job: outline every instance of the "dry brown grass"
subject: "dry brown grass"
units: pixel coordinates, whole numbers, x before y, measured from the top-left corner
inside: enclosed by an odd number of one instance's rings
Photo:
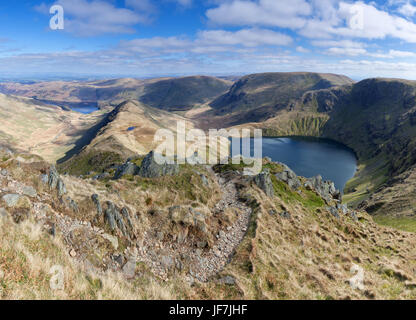
[[[175,281],[164,283],[149,274],[145,275],[130,283],[120,274],[110,272],[95,274],[84,272],[82,267],[70,258],[66,248],[59,237],[54,238],[42,230],[42,226],[33,221],[28,220],[18,225],[7,219],[0,219],[0,299],[10,300],[19,299],[45,299],[49,300],[62,299],[107,299],[116,300],[121,299],[125,300],[148,299],[175,299],[179,297]],[[64,273],[64,290],[53,290],[50,286],[50,281],[53,275],[51,268],[56,265],[62,266]],[[181,287],[187,287],[182,282]]]

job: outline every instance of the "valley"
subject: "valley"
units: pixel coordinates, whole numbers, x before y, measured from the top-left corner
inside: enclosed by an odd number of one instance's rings
[[[203,76],[155,79],[122,79],[99,81],[43,82],[28,84],[0,83],[0,172],[0,224],[12,229],[0,228],[4,239],[14,237],[20,241],[25,255],[31,246],[44,247],[74,275],[80,270],[90,277],[77,279],[93,297],[118,297],[107,288],[118,282],[123,287],[120,297],[139,294],[145,298],[214,299],[391,299],[416,297],[415,213],[416,163],[416,82],[397,79],[369,79],[357,82],[341,75],[296,72],[254,74],[231,80]],[[243,176],[244,164],[198,165],[156,164],[151,151],[157,147],[153,139],[157,129],[167,129],[176,134],[178,120],[186,123],[187,129],[263,129],[263,137],[279,137],[296,144],[296,137],[327,139],[326,149],[336,142],[340,144],[334,152],[312,160],[319,164],[325,161],[345,162],[333,168],[334,172],[345,170],[336,185],[299,169],[286,167],[290,160],[307,165],[314,153],[298,145],[288,151],[289,160],[263,159],[263,172],[254,176]],[[33,274],[33,282],[24,282],[23,289],[16,285],[21,279],[9,272],[21,264],[18,256],[12,258],[1,245],[0,266],[7,264],[7,286],[0,293],[8,297],[31,290],[41,297],[51,297],[44,272],[50,265],[40,263],[43,249],[31,254],[39,263],[38,270],[26,265],[24,272]],[[364,290],[356,289],[349,282],[352,264],[365,270]],[[82,105],[97,106],[98,110],[83,114],[70,109]],[[79,298],[81,285],[71,281],[72,291],[66,298]],[[24,228],[38,228],[33,238]],[[356,155],[358,170],[342,191],[343,185],[355,172]],[[271,151],[278,149],[272,146],[277,140],[269,139]]]

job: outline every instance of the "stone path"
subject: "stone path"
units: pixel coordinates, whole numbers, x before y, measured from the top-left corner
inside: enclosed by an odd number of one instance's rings
[[[230,261],[235,250],[245,237],[253,210],[238,200],[238,195],[234,182],[226,182],[223,178],[219,178],[218,182],[223,192],[222,200],[215,205],[215,211],[220,214],[229,208],[238,209],[239,214],[237,219],[233,226],[229,227],[226,232],[220,231],[217,243],[215,245],[207,254],[196,260],[196,264],[191,269],[190,275],[201,281],[206,282],[212,277],[221,272]]]
[[[248,207],[243,203],[238,200],[238,194],[234,182],[230,181],[226,181],[222,178],[216,175],[219,184],[223,193],[222,198],[214,207],[215,214],[223,214],[228,208],[234,209],[239,213],[236,222],[225,231],[219,231],[216,244],[207,252],[190,247],[186,242],[181,245],[174,243],[167,247],[165,244],[146,233],[141,243],[137,245],[138,249],[137,262],[143,262],[151,269],[153,273],[166,281],[169,276],[169,271],[173,269],[181,270],[181,263],[178,257],[185,256],[190,257],[190,261],[186,264],[189,268],[189,273],[188,278],[190,282],[196,281],[205,282],[223,270],[225,266],[229,263],[232,256],[238,246],[244,238],[246,234],[250,220],[252,209]]]

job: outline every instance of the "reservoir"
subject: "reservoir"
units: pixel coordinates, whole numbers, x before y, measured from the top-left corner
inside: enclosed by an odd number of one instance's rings
[[[353,177],[356,172],[357,166],[357,159],[355,153],[347,147],[331,140],[314,138],[298,137],[292,137],[288,138],[263,138],[263,157],[269,157],[276,162],[282,162],[291,168],[297,175],[309,178],[314,176],[321,175],[324,180],[329,180],[334,182],[337,189],[343,190],[347,182]],[[253,143],[251,140],[251,149],[254,149]]]

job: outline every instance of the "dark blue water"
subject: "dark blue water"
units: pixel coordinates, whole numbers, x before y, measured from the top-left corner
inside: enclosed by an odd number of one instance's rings
[[[98,110],[99,110],[99,108],[95,106],[90,106],[86,107],[82,106],[84,107],[71,107],[71,111],[72,109],[73,111],[85,114],[89,114]]]
[[[345,146],[335,142],[324,139],[308,138],[299,138],[263,138],[263,157],[270,157],[273,161],[282,162],[289,166],[297,175],[309,178],[320,174],[326,180],[333,181],[338,189],[343,190],[346,184],[355,174],[357,167],[357,160],[353,151]],[[251,144],[253,148],[253,142]]]

